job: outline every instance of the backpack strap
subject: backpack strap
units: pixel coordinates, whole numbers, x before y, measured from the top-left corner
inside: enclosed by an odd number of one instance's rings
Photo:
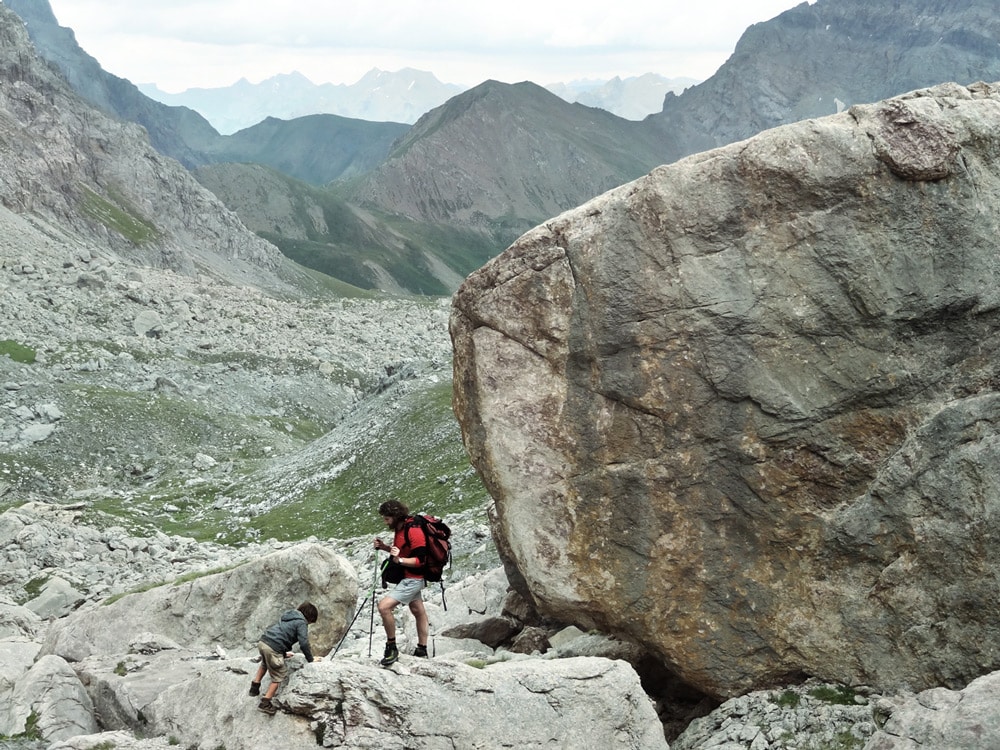
[[[420,524],[425,536],[425,547],[418,549],[426,549],[428,534],[425,520],[418,514],[408,518],[404,523],[403,527],[404,539],[405,545],[409,548],[411,544],[409,536],[409,529],[418,524]],[[421,569],[423,569],[423,565],[421,565]]]

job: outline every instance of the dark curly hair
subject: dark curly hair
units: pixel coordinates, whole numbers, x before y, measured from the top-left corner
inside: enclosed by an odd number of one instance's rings
[[[379,516],[390,517],[393,519],[393,527],[397,526],[410,515],[408,507],[398,500],[394,498],[381,504],[378,509]]]
[[[297,607],[298,611],[303,614],[308,624],[312,624],[316,622],[318,618],[318,611],[315,605],[308,601],[305,601]]]

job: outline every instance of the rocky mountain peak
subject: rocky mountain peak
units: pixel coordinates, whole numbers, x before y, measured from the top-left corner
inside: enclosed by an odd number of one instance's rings
[[[801,3],[768,21],[750,26],[739,39],[734,52],[713,77],[679,95],[667,94],[662,113],[650,118],[672,145],[676,158],[744,139],[766,129],[798,120],[835,114],[855,104],[878,101],[887,97],[948,81],[966,84],[1000,79],[1000,51],[994,41],[1000,37],[1000,20],[991,0],[965,0],[955,3],[927,0],[911,2],[865,2],[861,0],[821,0]]]
[[[537,84],[526,82],[511,85],[491,80],[462,93],[422,117],[396,144],[386,161],[363,180],[353,193],[361,204],[427,221],[511,236],[550,216],[645,172],[657,160],[659,146],[640,125],[600,110],[566,102]]]

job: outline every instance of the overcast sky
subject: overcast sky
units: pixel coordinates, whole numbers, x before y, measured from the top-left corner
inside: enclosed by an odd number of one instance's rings
[[[136,83],[154,83],[167,92],[176,92],[192,87],[227,87],[243,77],[255,83],[278,74],[298,71],[315,83],[354,83],[373,67],[390,72],[406,67],[432,72],[440,81],[471,86],[491,78],[510,83],[528,80],[542,84],[590,78],[603,80],[652,72],[668,77],[709,78],[729,56],[747,26],[770,19],[797,4],[796,0],[507,0],[499,2],[428,0],[386,0],[380,3],[311,0],[49,0],[59,24],[74,29],[79,44],[108,71]]]

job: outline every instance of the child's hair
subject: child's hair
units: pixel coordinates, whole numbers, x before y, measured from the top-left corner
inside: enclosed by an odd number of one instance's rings
[[[402,520],[406,518],[410,515],[408,507],[398,500],[394,498],[381,504],[377,510],[380,516],[393,518],[394,523],[397,524]]]
[[[312,624],[316,622],[318,618],[318,612],[316,607],[310,602],[306,601],[299,605],[297,609],[302,613],[308,623]]]

